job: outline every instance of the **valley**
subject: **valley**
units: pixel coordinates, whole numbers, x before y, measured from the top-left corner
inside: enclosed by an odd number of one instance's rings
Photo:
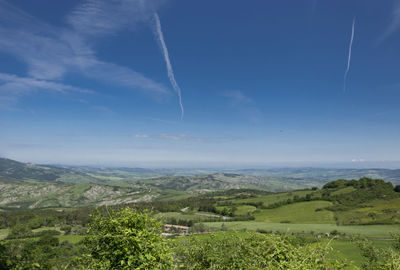
[[[98,210],[116,209],[126,206],[143,211],[151,211],[151,215],[162,223],[189,226],[192,234],[222,233],[227,231],[247,233],[291,235],[323,243],[331,239],[336,258],[342,258],[360,265],[363,261],[359,248],[352,242],[354,237],[365,237],[377,247],[389,247],[394,235],[400,234],[400,194],[395,186],[398,181],[392,178],[395,172],[386,173],[393,182],[363,177],[358,180],[339,180],[329,181],[324,178],[315,178],[322,169],[298,169],[287,174],[291,177],[284,177],[284,172],[273,171],[244,174],[239,170],[232,172],[217,172],[201,170],[207,174],[196,174],[201,171],[184,170],[166,171],[156,170],[89,168],[72,168],[27,164],[8,160],[0,159],[1,168],[0,175],[0,241],[11,244],[14,239],[33,239],[47,234],[52,235],[58,239],[78,246],[85,237],[86,228],[91,214]],[[372,173],[369,169],[365,174]]]

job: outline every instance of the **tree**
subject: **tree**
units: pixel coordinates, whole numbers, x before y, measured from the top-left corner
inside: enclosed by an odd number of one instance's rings
[[[19,269],[17,270],[34,269],[48,270],[55,269],[67,269],[71,261],[71,258],[76,255],[76,254],[72,247],[67,242],[60,244],[59,239],[53,236],[45,236],[38,239],[33,238],[20,240],[8,240],[2,246],[0,243],[0,269]]]
[[[69,225],[65,225],[61,226],[60,230],[64,231],[64,235],[65,233],[66,235],[71,233],[72,227]]]
[[[82,261],[84,269],[169,269],[172,264],[172,254],[161,234],[161,224],[157,222],[154,218],[150,217],[148,212],[140,212],[127,207],[119,211],[107,211],[103,213],[99,211],[92,215],[88,228],[88,233],[83,242],[87,253],[82,256]]]
[[[7,237],[7,238],[11,239],[16,238],[25,238],[32,237],[33,235],[33,233],[29,227],[24,224],[17,224],[16,226],[12,227]]]

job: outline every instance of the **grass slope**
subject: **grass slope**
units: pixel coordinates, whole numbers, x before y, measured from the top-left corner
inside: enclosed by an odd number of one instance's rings
[[[255,221],[263,222],[276,223],[280,222],[301,223],[308,224],[312,223],[319,224],[335,224],[334,216],[333,212],[327,210],[315,211],[332,205],[332,203],[327,201],[310,201],[308,202],[301,202],[282,206],[277,208],[271,209],[265,209],[254,213]]]
[[[257,203],[261,203],[265,206],[278,202],[284,202],[288,200],[288,199],[292,199],[296,196],[300,197],[304,197],[308,194],[310,194],[314,192],[310,190],[300,190],[298,191],[294,191],[278,193],[271,194],[258,196],[251,198],[241,199],[237,199],[231,200],[232,203],[236,205],[240,204]]]
[[[297,224],[275,223],[269,223],[253,221],[238,221],[236,222],[208,222],[204,224],[212,228],[220,229],[223,223],[228,229],[239,230],[257,231],[255,230],[260,229],[267,231],[277,231],[283,233],[309,233],[314,232],[315,234],[320,233],[332,232],[333,230],[350,235],[363,235],[372,238],[391,238],[391,233],[400,233],[400,225],[364,225],[344,226],[340,226],[333,224]]]

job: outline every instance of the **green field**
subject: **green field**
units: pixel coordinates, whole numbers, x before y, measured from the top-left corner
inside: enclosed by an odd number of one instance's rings
[[[157,195],[156,200],[161,201],[162,201],[181,200],[186,199],[191,197],[193,195],[183,192],[184,191],[167,190],[163,190],[161,191],[155,191],[155,195]]]
[[[255,206],[247,205],[241,205],[240,207],[239,205],[234,213],[236,215],[244,215],[254,212],[257,208]]]
[[[262,202],[264,206],[268,206],[268,205],[273,203],[287,201],[288,199],[292,199],[296,196],[300,197],[304,197],[308,194],[310,194],[314,192],[310,190],[299,190],[301,191],[297,191],[278,193],[272,194],[254,197],[254,198],[241,199],[237,199],[231,200],[233,204],[257,203]]]
[[[157,218],[163,219],[166,218],[174,218],[177,220],[192,220],[196,222],[200,222],[205,220],[209,220],[212,218],[219,218],[220,216],[215,214],[215,213],[202,212],[190,213],[170,212],[166,212],[164,213],[159,213],[154,216]]]
[[[301,202],[293,204],[285,205],[277,208],[271,209],[266,209],[258,211],[254,213],[255,221],[273,223],[285,222],[296,223],[303,223],[307,224],[311,223],[320,224],[335,224],[334,216],[333,212],[325,210],[320,211],[316,211],[317,209],[321,209],[332,205],[332,203],[327,201],[311,201],[309,202]]]
[[[393,199],[385,201],[379,200],[369,202],[363,207],[357,208],[342,212],[338,212],[338,219],[340,223],[345,224],[350,224],[354,223],[357,224],[368,223],[372,223],[377,220],[381,222],[389,224],[392,223],[400,223],[400,215],[399,211],[400,207],[400,199]]]
[[[252,221],[239,221],[235,222],[208,222],[203,223],[211,228],[220,229],[223,223],[228,229],[235,230],[241,230],[245,229],[249,231],[256,231],[258,228],[266,231],[277,231],[283,233],[309,233],[314,232],[315,234],[320,233],[328,233],[335,230],[341,233],[344,233],[348,235],[363,235],[370,238],[391,238],[391,233],[400,233],[400,225],[366,225],[344,226],[338,226],[334,224],[298,224],[276,223],[271,223]]]
[[[79,242],[85,237],[81,235],[59,235],[55,237],[59,238],[60,242],[67,241],[74,244]]]
[[[60,227],[42,227],[37,229],[35,229],[31,231],[35,233],[48,230],[55,230],[61,233],[63,232],[60,229]]]
[[[328,256],[332,259],[342,258],[352,262],[357,266],[361,266],[364,261],[365,263],[365,258],[361,256],[361,252],[357,244],[348,240],[336,239],[330,242],[330,246],[333,248],[333,252]],[[386,248],[391,247],[392,243],[391,241],[375,240],[374,239],[373,243],[375,247],[380,248]],[[321,241],[329,242],[325,239]]]
[[[68,241],[72,243],[77,243],[82,240],[84,236],[80,235],[56,235],[55,237],[59,238],[61,242],[62,241]],[[9,232],[9,229],[1,229],[0,232],[0,240],[4,240],[7,236]],[[32,230],[35,232],[39,232],[45,230],[58,230],[59,232],[59,228],[51,227],[43,227],[38,229]],[[36,239],[35,237],[34,239]]]

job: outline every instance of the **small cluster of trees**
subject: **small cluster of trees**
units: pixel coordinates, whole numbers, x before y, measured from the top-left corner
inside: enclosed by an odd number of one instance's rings
[[[397,198],[400,196],[395,191],[392,183],[377,179],[373,179],[364,177],[359,180],[337,180],[326,184],[323,188],[322,199],[331,201],[337,204],[336,209],[331,209],[339,211],[340,207],[344,206],[344,209],[348,209],[360,206],[360,204],[378,199],[386,199]],[[338,189],[346,187],[352,187],[355,189],[352,192],[343,194],[332,195],[332,193]]]
[[[67,268],[71,264],[71,259],[79,255],[79,250],[74,245],[64,241],[65,242],[60,243],[59,239],[54,236],[49,235],[45,235],[39,238],[33,238],[21,240],[8,240],[8,242],[0,243],[0,269],[4,270],[19,269],[42,269],[46,270],[55,269],[62,269],[61,266]]]
[[[307,195],[303,197],[298,197],[300,196],[296,195],[292,198],[293,199],[289,198],[286,200],[284,200],[269,204],[269,205],[263,207],[263,208],[270,209],[277,208],[281,206],[299,202],[302,202],[314,200],[317,198],[313,198],[311,194],[305,194]]]
[[[203,204],[205,205],[200,205],[198,209],[199,211],[210,212],[220,215],[225,216],[234,217],[235,215],[234,213],[237,209],[237,207],[233,205],[218,207],[218,208],[211,204]]]
[[[174,217],[169,217],[171,218],[165,218],[163,221],[168,224],[170,224],[186,226],[190,227],[194,225],[195,222],[192,220],[182,219],[178,219]]]
[[[36,232],[33,232],[27,225],[23,224],[17,224],[17,225],[11,228],[9,233],[7,237],[7,239],[22,239],[34,237],[39,237],[53,235],[59,235],[60,233],[59,231],[55,230],[44,230]]]
[[[364,177],[357,180],[347,180],[341,179],[329,182],[323,186],[323,189],[342,188],[351,186],[357,189],[373,188],[378,187],[385,187],[393,190],[393,184],[390,182],[385,182],[384,180],[378,179],[374,179],[366,177]]]
[[[90,214],[93,212],[94,208],[81,208],[69,211],[45,210],[47,209],[35,210],[4,211],[0,211],[0,228],[9,228],[14,226],[18,224],[25,224],[31,229],[36,229],[42,227],[51,227],[55,225],[64,224],[72,226],[78,225],[82,226],[86,226],[90,218]]]

